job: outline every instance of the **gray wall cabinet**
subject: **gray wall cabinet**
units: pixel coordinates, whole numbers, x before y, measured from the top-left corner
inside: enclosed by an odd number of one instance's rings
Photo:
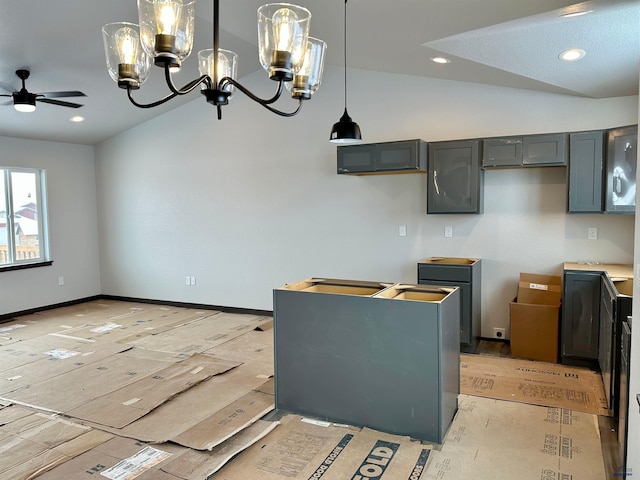
[[[597,365],[599,350],[599,335],[601,283],[602,271],[576,271],[564,270],[564,284],[562,324],[562,364],[590,367]]]
[[[441,444],[457,409],[457,397],[459,393],[459,289],[396,285],[378,291],[364,287],[360,293],[350,281],[346,287],[338,280],[311,279],[274,289],[275,390],[275,407],[280,410],[358,426],[363,426]]]
[[[459,286],[461,295],[460,299],[461,303],[460,320],[460,350],[467,353],[475,353],[481,333],[481,260],[477,259],[442,257],[431,257],[418,262],[418,283],[425,285],[442,285]]]
[[[480,140],[466,140],[464,141],[442,142],[429,143],[428,148],[427,203],[427,214],[465,213],[482,213],[483,205],[483,173],[480,167]]]
[[[565,166],[567,162],[567,134],[563,133],[532,135],[483,139],[483,147],[482,168],[515,167],[554,166]]]
[[[357,175],[395,173],[426,173],[427,143],[422,140],[411,140],[365,144],[337,146],[337,173]]]
[[[611,213],[635,213],[636,174],[637,154],[637,125],[608,130],[607,161],[607,177],[605,211]]]
[[[599,213],[603,211],[604,155],[604,131],[599,131],[570,133],[570,153],[568,175],[568,211],[572,213]]]

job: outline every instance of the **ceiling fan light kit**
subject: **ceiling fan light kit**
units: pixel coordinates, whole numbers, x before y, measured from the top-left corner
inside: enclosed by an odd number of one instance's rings
[[[19,112],[28,113],[35,111],[37,102],[45,103],[72,108],[78,108],[82,106],[81,104],[59,100],[55,100],[56,97],[70,97],[87,96],[79,91],[62,91],[38,93],[31,93],[26,88],[26,81],[30,75],[30,71],[25,69],[20,69],[15,72],[22,83],[21,89],[7,94],[0,94],[0,97],[12,97],[14,109]]]
[[[193,44],[195,17],[195,0],[138,0],[139,25],[123,22],[108,24],[102,28],[107,68],[110,75],[120,88],[126,89],[129,100],[136,106],[142,108],[151,108],[161,105],[178,96],[190,93],[199,86],[208,103],[216,106],[221,120],[221,106],[228,104],[229,98],[238,90],[273,113],[287,117],[295,115],[300,111],[303,101],[309,99],[320,86],[324,62],[325,42],[309,36],[311,13],[305,8],[286,3],[265,4],[257,12],[259,60],[270,79],[277,82],[275,94],[271,98],[263,99],[254,94],[236,80],[238,59],[236,53],[219,48],[219,0],[213,0],[213,48],[202,50],[198,53],[199,77],[181,87],[174,85],[172,74],[182,67],[182,62],[190,55]],[[139,89],[148,77],[152,59],[153,64],[163,69],[166,83],[170,91],[166,96],[152,103],[140,104],[132,97],[132,91]],[[292,99],[299,101],[295,110],[287,112],[275,108],[273,104],[281,98],[285,85],[290,92]]]

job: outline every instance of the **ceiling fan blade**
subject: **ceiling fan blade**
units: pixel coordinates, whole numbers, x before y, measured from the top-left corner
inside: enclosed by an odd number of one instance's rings
[[[87,96],[82,92],[78,91],[58,91],[56,92],[47,92],[39,93],[38,96],[43,96],[47,98],[73,97]]]
[[[2,82],[0,82],[0,89],[1,89],[10,93],[11,93],[18,90],[19,89],[15,89],[12,85]]]
[[[67,107],[74,108],[78,108],[83,106],[83,105],[75,103],[58,100],[37,97],[36,100],[37,102],[48,103],[54,105]]]

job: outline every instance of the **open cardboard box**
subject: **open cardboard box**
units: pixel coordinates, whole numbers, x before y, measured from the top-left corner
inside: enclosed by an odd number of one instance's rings
[[[513,357],[556,363],[558,362],[559,322],[560,308],[562,293],[561,277],[526,273],[520,273],[518,296],[510,305],[511,331],[511,352]]]

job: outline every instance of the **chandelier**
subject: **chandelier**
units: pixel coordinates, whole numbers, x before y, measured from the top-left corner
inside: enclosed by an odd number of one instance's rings
[[[178,96],[189,94],[199,86],[207,102],[217,107],[218,119],[221,119],[221,107],[228,104],[230,97],[238,90],[273,113],[287,117],[296,115],[300,110],[304,101],[309,99],[320,86],[324,63],[325,42],[309,36],[311,13],[305,8],[285,3],[266,4],[257,9],[259,62],[267,72],[270,79],[277,82],[276,91],[271,98],[261,99],[237,81],[237,55],[233,52],[219,48],[219,0],[213,1],[213,48],[198,51],[199,77],[181,87],[175,85],[171,74],[180,70],[183,62],[191,53],[193,43],[196,0],[137,0],[139,25],[126,22],[111,23],[104,26],[102,32],[108,73],[119,87],[127,90],[128,99],[138,108],[151,108],[161,105]],[[152,62],[163,70],[169,93],[164,97],[154,102],[145,104],[137,102],[133,97],[133,91],[138,90],[148,77]],[[285,112],[272,105],[279,100],[285,87],[297,104],[296,110]]]

